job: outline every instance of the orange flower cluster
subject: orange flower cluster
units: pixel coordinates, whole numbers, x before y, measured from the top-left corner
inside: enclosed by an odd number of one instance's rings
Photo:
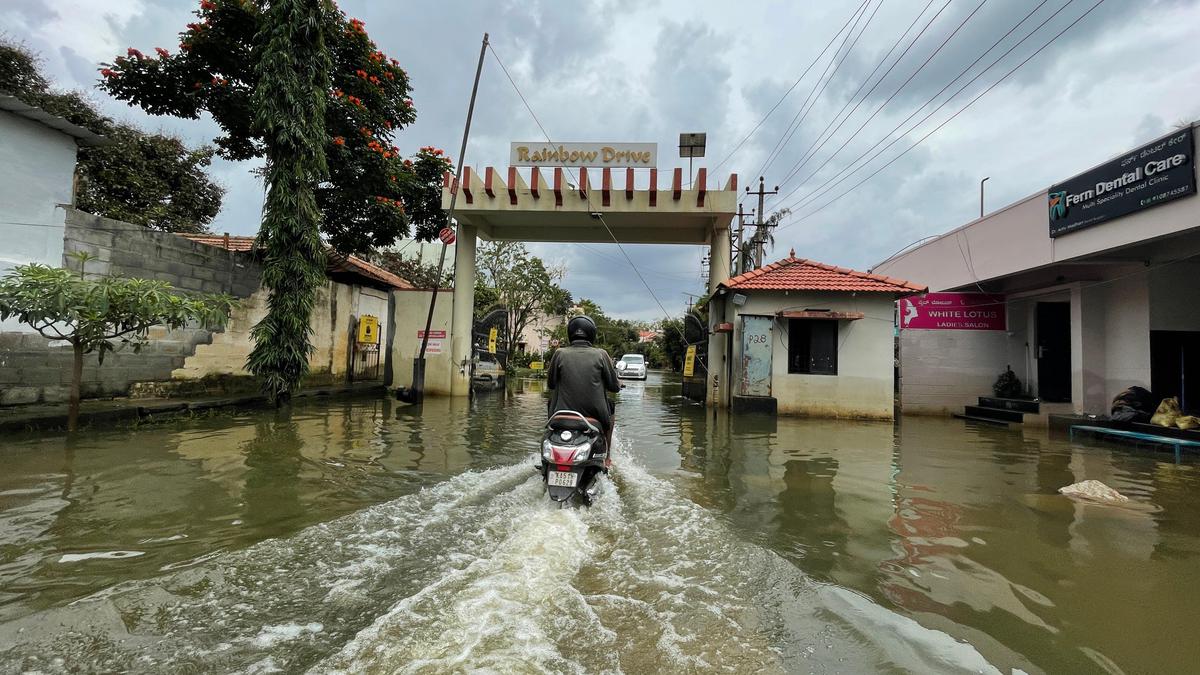
[[[333,137],[333,144],[340,146],[345,146],[345,141],[344,137],[340,136]]]
[[[369,57],[371,61],[381,64],[386,57],[385,54],[380,51],[374,51]]]
[[[101,75],[108,78],[116,77],[117,73],[111,69],[105,68],[100,71]]]
[[[200,32],[204,29],[205,25],[202,23],[199,24],[195,23],[189,23],[185,26],[190,30],[196,32]]]
[[[404,206],[402,201],[388,198],[383,196],[376,196],[375,199],[377,203],[379,203],[397,208],[402,212],[404,212]]]
[[[167,58],[170,56],[169,52],[165,49],[160,47],[156,47],[155,50],[158,55],[162,58]]]
[[[444,155],[444,150],[431,146],[426,146],[419,149],[421,152],[425,152],[437,156]]]
[[[345,93],[340,89],[335,89],[332,94],[336,97],[341,98],[345,96]]]
[[[361,100],[357,97],[351,95],[346,97],[349,102],[361,108],[365,108],[365,107]]]
[[[405,105],[411,108],[414,106],[412,99],[405,99],[404,104],[405,102]]]
[[[356,75],[361,78],[363,79],[367,79],[368,75],[365,70],[360,69],[356,71]]]
[[[212,85],[217,86],[227,86],[228,82],[225,78],[217,77],[213,77],[211,81]]]
[[[347,32],[350,34],[356,34],[365,35],[364,22],[353,17],[349,22],[351,27]]]
[[[141,60],[145,57],[140,51],[131,47],[127,49],[127,56],[138,58],[136,59]]]
[[[202,0],[200,5],[203,10],[213,10],[217,7],[215,3],[211,0]]]

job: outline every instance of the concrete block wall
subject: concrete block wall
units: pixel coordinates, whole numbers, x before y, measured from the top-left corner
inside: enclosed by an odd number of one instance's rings
[[[144,278],[164,281],[177,288],[190,291],[217,293],[224,292],[239,297],[248,297],[259,288],[262,268],[248,256],[193,242],[177,235],[93,215],[75,209],[67,208],[63,264],[77,270],[78,262],[67,255],[84,250],[97,258],[88,263],[86,270],[89,274]]]
[[[111,275],[162,280],[179,289],[201,292],[226,292],[239,297],[248,297],[260,288],[261,267],[248,256],[192,242],[171,233],[161,232],[64,207],[65,217],[61,265],[77,270],[79,262],[68,254],[83,250],[96,257],[85,267],[89,276]],[[158,327],[150,329],[149,342],[138,353],[122,348],[106,355],[102,366],[96,354],[85,355],[81,394],[86,398],[121,396],[128,394],[133,383],[170,380],[172,372],[183,367],[198,345],[209,345],[214,334],[197,326],[173,331]],[[52,341],[27,330],[0,332],[0,405],[65,402],[68,398],[73,356],[69,343]]]

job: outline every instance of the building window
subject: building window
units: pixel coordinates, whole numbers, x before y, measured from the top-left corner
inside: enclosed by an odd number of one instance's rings
[[[788,329],[788,372],[792,374],[808,374],[837,375],[838,322],[834,320],[818,319],[790,319]]]

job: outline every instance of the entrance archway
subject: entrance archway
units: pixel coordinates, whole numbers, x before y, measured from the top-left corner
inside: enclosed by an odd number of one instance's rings
[[[709,190],[705,168],[698,169],[695,181],[684,190],[682,169],[675,168],[665,189],[660,189],[658,169],[648,169],[647,188],[636,188],[634,168],[616,171],[624,177],[620,188],[613,188],[613,169],[577,169],[577,185],[572,185],[562,167],[544,171],[534,168],[523,173],[513,166],[501,171],[489,166],[480,174],[466,166],[460,183],[447,173],[442,191],[443,207],[448,209],[453,191],[460,190],[454,213],[459,225],[456,245],[453,300],[450,342],[450,395],[465,396],[470,392],[469,369],[460,367],[472,357],[471,337],[477,237],[487,240],[564,243],[634,243],[709,245],[709,293],[730,276],[731,252],[730,228],[738,200],[737,174],[731,174],[722,189]],[[727,334],[712,333],[710,320],[708,391],[713,392],[713,377],[724,370]],[[727,383],[723,382],[714,400],[724,401]],[[599,178],[599,187],[592,186],[591,178]]]

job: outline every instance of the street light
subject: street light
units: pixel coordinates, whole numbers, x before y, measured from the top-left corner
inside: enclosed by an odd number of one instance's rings
[[[679,155],[682,159],[685,157],[689,159],[689,174],[688,187],[690,188],[692,184],[692,162],[693,158],[705,156],[706,138],[706,133],[700,132],[694,132],[692,133],[681,133],[679,139]]]

